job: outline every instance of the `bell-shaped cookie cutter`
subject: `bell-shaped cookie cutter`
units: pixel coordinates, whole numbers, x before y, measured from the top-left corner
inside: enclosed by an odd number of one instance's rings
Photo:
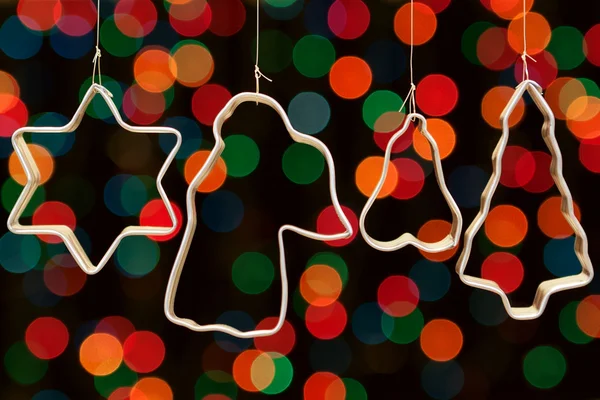
[[[408,245],[412,245],[421,250],[430,253],[437,253],[448,250],[457,246],[462,227],[462,215],[445,182],[439,149],[435,140],[428,131],[426,118],[418,113],[411,113],[405,117],[403,125],[391,138],[386,148],[381,176],[373,192],[362,210],[359,221],[360,231],[366,242],[372,247],[380,251],[389,252],[400,249]],[[382,241],[375,239],[368,234],[365,225],[367,215],[382,189],[387,176],[392,150],[395,142],[409,129],[411,122],[419,120],[418,130],[426,139],[430,146],[435,174],[438,185],[450,209],[452,216],[452,225],[449,234],[439,241],[430,243],[420,240],[411,233],[406,232],[394,240],[388,241]]]
[[[502,130],[502,135],[492,155],[493,173],[481,196],[481,209],[474,220],[465,232],[464,247],[457,263],[456,270],[462,281],[469,286],[493,292],[500,296],[509,316],[518,320],[528,320],[538,318],[544,311],[550,296],[554,293],[587,285],[593,278],[593,267],[588,254],[588,241],[584,230],[574,213],[573,200],[562,171],[562,155],[555,137],[555,116],[542,94],[542,89],[539,84],[526,78],[517,88],[502,113],[500,119]],[[561,212],[575,233],[575,241],[574,250],[582,266],[582,271],[578,274],[544,281],[539,285],[532,305],[528,307],[512,307],[509,298],[496,282],[486,279],[465,274],[465,269],[469,259],[475,237],[488,215],[492,198],[499,183],[502,170],[502,158],[509,139],[509,118],[520,100],[527,90],[533,101],[543,115],[544,119],[542,130],[542,136],[551,153],[552,157],[550,172],[562,198]]]
[[[344,213],[338,200],[336,189],[335,167],[332,155],[324,143],[314,137],[295,130],[281,105],[270,96],[257,93],[242,92],[233,97],[218,114],[214,122],[213,129],[215,145],[206,161],[189,185],[186,198],[187,214],[187,223],[182,241],[171,272],[165,297],[164,308],[166,317],[173,323],[197,332],[221,332],[240,338],[251,338],[269,336],[278,332],[283,325],[286,317],[288,301],[288,285],[283,235],[284,231],[291,231],[308,238],[320,241],[330,241],[344,239],[352,236],[353,232],[352,226]],[[174,310],[175,299],[181,275],[192,241],[197,224],[197,214],[195,202],[195,198],[198,188],[215,166],[225,147],[221,132],[224,122],[231,117],[238,106],[246,102],[256,102],[264,104],[274,109],[282,119],[289,134],[295,142],[307,144],[317,149],[324,157],[329,169],[329,175],[330,195],[334,209],[344,228],[344,232],[336,234],[320,234],[287,224],[280,227],[278,234],[281,282],[281,305],[277,324],[274,328],[261,330],[241,331],[231,326],[223,324],[201,325],[190,319],[178,317]]]
[[[23,167],[28,181],[15,204],[9,216],[7,223],[8,229],[15,234],[53,235],[61,238],[78,265],[86,274],[93,275],[102,270],[114,253],[122,239],[129,236],[135,236],[148,235],[163,236],[173,233],[177,227],[178,222],[172,206],[162,186],[162,180],[181,144],[182,137],[179,131],[169,127],[145,127],[132,126],[123,121],[118,109],[112,99],[112,94],[103,86],[93,83],[85,94],[73,117],[66,125],[58,127],[40,127],[34,126],[21,128],[14,132],[12,139],[12,145]],[[97,93],[103,98],[120,127],[130,132],[148,134],[173,134],[176,138],[176,143],[166,159],[157,176],[156,182],[157,190],[167,210],[172,226],[168,227],[154,226],[128,226],[118,235],[97,265],[93,265],[72,229],[65,225],[21,225],[19,220],[41,182],[41,174],[34,158],[23,137],[24,133],[36,133],[40,134],[51,133],[69,133],[75,131],[81,123],[87,108]]]

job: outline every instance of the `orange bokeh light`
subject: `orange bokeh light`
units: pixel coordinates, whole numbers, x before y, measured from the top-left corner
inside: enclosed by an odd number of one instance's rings
[[[454,359],[459,353],[463,344],[463,336],[460,328],[452,321],[444,319],[436,319],[427,323],[423,329],[420,338],[420,342],[421,348],[425,355],[435,361],[444,362]]]
[[[452,153],[456,143],[456,138],[455,131],[449,123],[441,119],[436,118],[432,118],[427,120],[428,131],[436,142],[440,153],[440,158],[444,159]],[[413,146],[418,155],[423,159],[431,161],[433,159],[430,145],[426,138],[419,132],[413,136]]]
[[[594,338],[600,338],[600,295],[590,295],[581,301],[578,306],[576,312],[576,319],[578,327],[587,335]]]
[[[414,45],[421,45],[429,41],[433,36],[437,28],[437,18],[433,10],[428,5],[418,2],[414,2]],[[395,15],[394,22],[394,31],[397,37],[404,43],[410,45],[411,43],[411,4],[409,2],[398,9]]]
[[[417,235],[418,239],[428,242],[435,242],[441,240],[449,234],[452,226],[450,222],[435,219],[426,222],[419,230]],[[456,247],[439,253],[430,253],[420,250],[419,251],[426,259],[437,262],[442,262],[452,258],[459,248]]]
[[[106,376],[111,374],[119,368],[123,360],[123,349],[119,340],[115,337],[111,335],[103,333],[94,333],[87,338],[81,345],[80,350],[80,360],[81,364],[86,371],[95,376]]]
[[[40,172],[40,183],[42,185],[48,181],[52,175],[54,170],[54,160],[50,152],[42,146],[34,144],[29,144],[27,145]],[[9,159],[9,172],[12,178],[18,183],[23,186],[27,183],[27,177],[16,152],[13,152]]]
[[[310,304],[321,307],[327,306],[335,302],[339,297],[342,291],[342,281],[338,272],[332,267],[325,265],[316,264],[308,268],[302,275],[300,281],[300,291],[303,298]]]
[[[141,379],[132,387],[129,400],[173,400],[173,393],[171,388],[167,382],[162,379],[155,377],[147,377]]]
[[[368,64],[361,58],[353,56],[349,56],[338,59],[331,68],[329,78],[331,89],[340,97],[346,99],[355,99],[360,97],[368,91],[372,82],[372,72]]]
[[[500,205],[493,208],[489,213],[485,222],[485,232],[489,240],[496,245],[504,248],[512,247],[522,242],[527,233],[528,227],[528,223],[526,215],[517,207],[510,205]]]
[[[538,211],[537,218],[540,229],[545,235],[551,238],[560,239],[573,235],[574,231],[568,223],[561,211],[562,198],[558,196],[548,198],[548,199],[543,202]],[[577,219],[580,220],[581,216],[579,207],[573,201],[574,212]]]
[[[134,63],[134,76],[138,84],[145,90],[152,93],[161,93],[172,87],[175,81],[175,76],[177,76],[177,65],[174,59],[166,49],[156,47],[152,47],[139,53]]]
[[[534,55],[540,53],[549,45],[552,33],[551,28],[546,18],[542,14],[530,12],[526,14],[527,44],[527,54]],[[511,47],[519,54],[523,53],[524,49],[523,15],[521,14],[510,22],[508,29],[508,41]]]
[[[586,95],[586,90],[583,84],[577,79],[570,77],[559,77],[548,86],[545,91],[545,98],[554,113],[556,118],[562,120],[568,119],[566,113],[570,105],[578,98]]]
[[[198,87],[208,82],[212,76],[214,69],[214,60],[209,50],[198,43],[196,44],[186,44],[178,48],[173,55],[174,63],[169,65],[175,65],[175,69],[171,71],[176,78],[178,82],[187,87]]]
[[[208,174],[202,183],[198,186],[198,192],[207,193],[212,192],[220,188],[226,180],[227,174],[227,168],[224,160],[220,156],[212,170]],[[184,168],[184,175],[187,182],[189,185],[205,163],[209,156],[210,151],[204,150],[200,150],[189,157],[186,162]]]
[[[484,120],[491,126],[495,128],[501,129],[500,118],[502,112],[510,99],[514,93],[515,89],[510,87],[500,86],[493,88],[486,93],[482,101],[481,110]],[[525,110],[524,99],[520,98],[516,106],[508,120],[508,126],[512,127],[521,121]]]
[[[362,194],[368,197],[372,195],[382,175],[384,163],[384,157],[377,156],[373,156],[365,159],[360,163],[356,171],[355,178],[356,185]],[[396,187],[398,182],[398,171],[394,164],[390,162],[388,166],[387,174],[383,185],[380,192],[377,197],[378,199],[386,197],[392,193]]]

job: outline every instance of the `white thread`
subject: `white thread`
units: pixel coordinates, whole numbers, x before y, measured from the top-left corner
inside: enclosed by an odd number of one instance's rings
[[[414,83],[414,70],[413,66],[414,46],[414,0],[411,0],[411,8],[410,19],[411,33],[410,56],[409,62],[410,78],[410,88],[408,93],[400,109],[401,112],[408,101],[409,109],[407,114],[411,114],[416,113],[416,99],[415,101],[416,86]]]
[[[256,83],[256,94],[260,94],[260,77],[264,78],[270,82],[273,80],[266,76],[260,71],[259,64],[259,44],[260,40],[259,38],[260,32],[259,34],[260,20],[260,0],[257,0],[256,3],[257,8],[256,19],[256,58],[254,72]],[[258,106],[258,101],[256,103]]]
[[[96,49],[95,54],[93,60],[93,65],[92,84],[95,84],[96,68],[98,71],[98,80],[100,85],[102,85],[101,68],[100,63],[101,65],[101,56],[102,56],[100,48],[100,4],[101,0],[97,0],[97,15],[96,38]]]
[[[527,12],[526,7],[526,1],[528,0],[523,0],[523,35],[524,41],[523,45],[524,45],[523,53],[521,56],[523,63],[523,71],[522,80],[529,80],[529,73],[528,69],[527,58],[531,59],[533,62],[537,62],[534,58],[527,53],[527,37],[526,16]]]

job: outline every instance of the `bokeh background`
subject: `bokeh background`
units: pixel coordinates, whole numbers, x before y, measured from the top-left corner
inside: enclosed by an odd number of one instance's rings
[[[163,294],[181,238],[125,238],[106,269],[87,278],[56,238],[1,234],[1,399],[219,400],[260,398],[350,400],[401,398],[432,399],[600,398],[597,375],[600,329],[600,281],[597,277],[589,287],[553,295],[544,315],[536,321],[516,322],[508,318],[497,296],[464,286],[455,275],[456,250],[429,256],[410,247],[393,253],[377,253],[356,236],[358,215],[381,174],[383,149],[403,116],[398,112],[409,88],[409,2],[398,0],[265,0],[261,5],[260,68],[273,82],[261,81],[261,90],[282,103],[295,127],[324,141],[335,157],[338,195],[356,231],[351,240],[323,244],[287,233],[285,240],[291,294],[287,320],[281,332],[272,338],[240,340],[219,334],[198,334],[170,324],[163,315]],[[273,326],[279,307],[280,287],[276,233],[285,222],[320,232],[341,232],[328,195],[328,173],[322,156],[312,148],[293,142],[274,110],[250,103],[241,106],[224,126],[226,148],[218,165],[197,193],[198,226],[176,299],[177,314],[203,323],[224,322],[245,330]],[[182,220],[187,186],[214,144],[211,128],[215,115],[234,93],[254,90],[255,8],[254,0],[102,0],[101,13],[102,78],[126,120],[135,125],[167,125],[181,130],[184,143],[163,183]],[[500,136],[498,116],[522,75],[521,0],[422,0],[415,4],[415,75],[417,108],[429,118],[430,130],[441,149],[446,180],[469,226],[478,209],[480,195],[491,173],[491,154]],[[125,225],[168,223],[154,180],[174,142],[169,136],[132,134],[119,129],[101,98],[95,98],[76,134],[26,136],[44,179],[21,222],[25,223],[63,223],[72,227],[95,263]],[[9,142],[14,130],[25,125],[58,126],[69,120],[90,84],[95,43],[96,5],[90,0],[4,0],[0,2],[0,156],[6,161],[1,177],[2,216],[6,219],[26,179]],[[511,136],[503,163],[503,174],[487,222],[477,236],[467,272],[497,281],[516,305],[529,305],[540,281],[579,272],[571,230],[560,213],[560,198],[549,173],[550,156],[540,136],[542,118],[526,95],[511,118]],[[557,119],[556,135],[564,157],[564,173],[589,240],[592,261],[599,260],[598,174],[600,170],[600,90],[597,84],[600,61],[600,7],[597,2],[528,0],[528,51],[538,62],[530,62],[530,75],[541,84]],[[389,240],[409,230],[427,241],[443,237],[449,228],[450,213],[436,184],[426,142],[419,134],[411,131],[396,144],[385,187],[366,221],[372,236]]]

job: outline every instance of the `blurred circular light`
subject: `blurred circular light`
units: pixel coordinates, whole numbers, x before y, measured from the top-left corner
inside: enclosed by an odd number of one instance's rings
[[[67,346],[69,339],[69,333],[63,322],[55,318],[49,317],[40,317],[30,323],[26,331],[25,338],[28,349],[37,357],[43,360],[48,360],[56,358],[64,352]]]
[[[123,345],[123,355],[125,364],[132,370],[139,373],[151,373],[160,367],[165,357],[165,346],[161,338],[155,333],[147,331],[139,331],[131,334],[125,341]]]
[[[41,380],[46,374],[48,367],[48,362],[35,357],[29,350],[24,342],[17,342],[8,348],[4,356],[4,364],[5,370],[9,377],[15,382],[21,385],[31,385]]]
[[[123,360],[123,349],[121,344],[118,339],[111,335],[103,333],[95,333],[86,338],[81,345],[79,351],[80,362],[84,369],[89,373],[95,376],[103,376],[110,375],[118,369]]]
[[[372,81],[372,73],[370,67],[363,59],[353,56],[347,56],[337,59],[331,68],[329,78],[330,85],[333,91],[340,97],[344,99],[356,99],[364,95],[370,88]]]
[[[490,211],[485,222],[485,232],[490,241],[496,245],[504,248],[513,247],[522,242],[526,235],[528,230],[528,223],[526,215],[517,207],[510,205],[498,205]]]
[[[275,269],[271,260],[264,254],[256,252],[247,252],[240,255],[234,262],[232,268],[232,278],[235,285],[242,292],[248,294],[259,294],[269,289],[274,279]]]
[[[411,44],[411,20],[414,22],[412,26],[414,26],[413,33],[414,45],[421,45],[429,41],[433,36],[437,28],[437,19],[433,10],[426,4],[419,2],[415,2],[413,8],[413,18],[411,19],[411,3],[405,4],[399,8],[395,15],[394,22],[394,31],[397,37],[404,43],[409,45]]]
[[[460,328],[454,322],[444,319],[434,319],[426,324],[421,334],[420,339],[421,348],[425,355],[434,361],[443,362],[452,360],[457,356],[461,349],[463,344],[463,336]]]
[[[449,77],[439,74],[431,74],[422,79],[417,85],[416,94],[416,98],[417,106],[427,115],[435,117],[440,117],[452,112],[458,101],[458,89],[455,82]]]
[[[542,389],[548,389],[557,386],[562,380],[566,372],[566,361],[562,353],[555,348],[550,346],[538,346],[527,353],[523,362],[523,370],[526,380],[533,386]]]

